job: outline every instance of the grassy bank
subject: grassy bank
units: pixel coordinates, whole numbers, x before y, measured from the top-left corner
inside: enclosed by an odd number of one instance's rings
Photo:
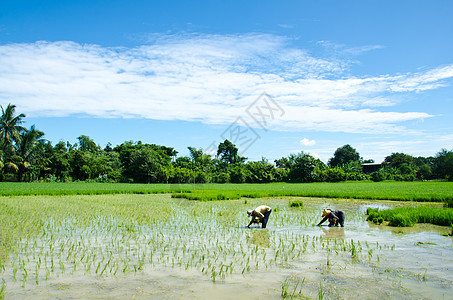
[[[192,200],[220,200],[237,199],[243,197],[255,198],[260,197],[296,196],[305,197],[319,197],[332,198],[389,200],[439,202],[453,199],[453,182],[396,182],[392,181],[376,182],[364,181],[366,182],[314,183],[281,183],[259,184],[136,184],[110,183],[18,183],[4,182],[0,183],[0,195],[5,196],[32,195],[72,195],[83,194],[87,195],[106,194],[158,194],[171,193],[175,197],[186,198]]]

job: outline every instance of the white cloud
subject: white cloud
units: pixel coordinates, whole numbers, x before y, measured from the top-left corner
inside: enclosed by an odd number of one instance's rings
[[[403,130],[402,122],[432,117],[424,112],[404,112],[378,111],[378,107],[390,107],[398,103],[393,94],[417,92],[442,86],[445,80],[453,77],[453,65],[446,66],[417,73],[358,78],[346,75],[349,63],[339,59],[323,59],[310,56],[307,51],[289,46],[290,40],[280,36],[260,34],[234,35],[153,36],[152,43],[134,48],[115,48],[80,44],[72,42],[39,42],[28,44],[8,44],[0,46],[0,101],[5,104],[9,102],[16,104],[19,110],[31,116],[65,116],[81,114],[104,118],[113,117],[134,117],[167,120],[199,121],[214,124],[228,124],[239,116],[246,117],[245,110],[264,90],[285,110],[285,115],[273,121],[273,130],[313,130],[353,132],[397,132]],[[358,52],[375,48],[365,47]]]
[[[306,138],[302,138],[304,139],[300,140],[300,143],[305,146],[312,146],[316,145],[316,141],[314,140],[310,140]]]

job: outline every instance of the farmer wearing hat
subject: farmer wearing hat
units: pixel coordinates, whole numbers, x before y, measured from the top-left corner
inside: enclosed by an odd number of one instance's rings
[[[344,227],[345,214],[343,211],[339,210],[333,211],[330,209],[324,209],[322,213],[322,215],[323,219],[316,225],[318,226],[325,222],[328,218],[329,220],[329,226],[338,226],[339,223],[341,227]]]
[[[252,218],[250,222],[247,227],[250,228],[251,223],[262,223],[262,228],[266,228],[267,223],[272,210],[269,206],[264,205],[260,205],[262,206],[259,206],[253,210],[251,210],[251,209],[247,211],[248,216],[251,216]]]

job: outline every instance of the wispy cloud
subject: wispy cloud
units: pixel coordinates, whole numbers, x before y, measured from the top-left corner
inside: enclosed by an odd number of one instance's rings
[[[280,36],[261,34],[229,35],[195,35],[171,36],[157,35],[151,36],[149,44],[134,48],[115,48],[80,44],[66,41],[58,42],[39,42],[28,44],[8,44],[0,46],[0,102],[14,102],[21,110],[31,116],[67,116],[81,113],[103,118],[117,117],[196,121],[214,124],[225,124],[244,114],[244,110],[265,90],[286,111],[285,116],[274,123],[274,130],[297,130],[301,129],[352,132],[392,132],[403,130],[402,122],[432,117],[425,112],[404,112],[378,111],[379,107],[396,105],[397,93],[413,93],[436,88],[445,84],[445,80],[453,77],[453,66],[449,65],[421,72],[358,78],[347,75],[348,63],[340,59],[326,59],[313,57],[305,50],[292,47],[289,39]]]
[[[316,142],[315,140],[309,140],[308,138],[304,138],[300,141],[301,145],[306,146],[313,146],[317,143]]]
[[[278,24],[279,27],[286,29],[293,29],[294,27],[293,25],[289,24]]]
[[[353,56],[362,54],[371,51],[380,49],[385,48],[384,46],[380,45],[369,45],[354,47],[348,47],[344,45],[331,42],[332,41],[328,41],[322,40],[324,41],[318,41],[316,44],[322,47],[328,52],[330,52],[331,55],[338,56],[344,55],[349,56]]]

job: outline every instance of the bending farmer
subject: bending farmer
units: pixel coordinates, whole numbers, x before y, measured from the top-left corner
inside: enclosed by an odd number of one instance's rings
[[[262,228],[266,228],[267,223],[272,210],[269,206],[264,205],[260,205],[262,206],[259,206],[253,210],[248,210],[247,213],[249,216],[253,216],[250,222],[247,227],[250,228],[251,223],[262,223]]]
[[[338,226],[338,224],[342,227],[344,227],[345,214],[344,212],[340,210],[332,211],[329,209],[324,209],[322,213],[322,215],[323,219],[316,225],[318,226],[325,222],[328,218],[329,220],[329,226]]]

